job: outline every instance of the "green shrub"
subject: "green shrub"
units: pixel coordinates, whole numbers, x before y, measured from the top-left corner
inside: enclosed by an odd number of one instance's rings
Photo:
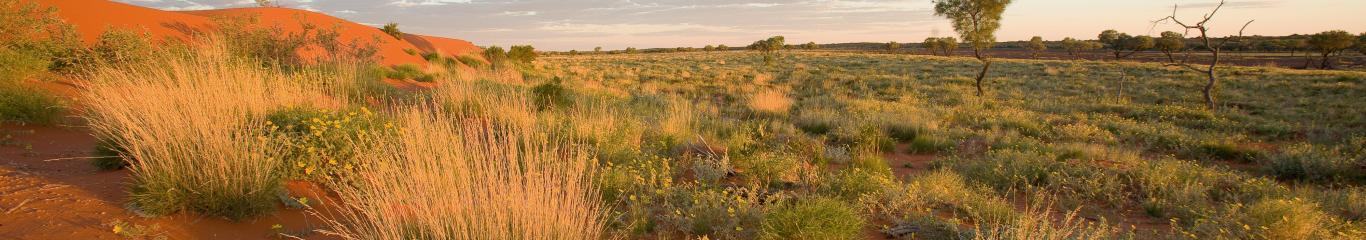
[[[1360,169],[1362,159],[1358,156],[1349,156],[1339,149],[1323,147],[1305,143],[1289,146],[1268,158],[1262,166],[1263,171],[1284,180],[1298,180],[1320,182],[1351,180],[1360,178],[1364,175]]]
[[[839,119],[839,114],[833,110],[823,109],[803,109],[798,113],[793,122],[797,127],[805,132],[816,135],[820,135],[828,133],[836,126],[838,125]]]
[[[393,79],[402,80],[416,79],[424,74],[420,68],[420,67],[414,64],[402,64],[390,67],[390,70],[386,72],[385,77]]]
[[[1259,149],[1227,142],[1215,142],[1206,142],[1200,145],[1199,149],[1204,156],[1219,160],[1227,160],[1243,162],[1255,162],[1264,157],[1264,152]]]
[[[884,186],[892,183],[890,174],[878,172],[872,172],[859,168],[850,167],[846,169],[831,173],[824,177],[820,182],[816,183],[817,191],[826,195],[833,196],[845,201],[853,202],[858,200],[868,194],[872,194],[884,190]]]
[[[0,47],[0,84],[5,85],[14,85],[35,76],[44,73],[49,64],[49,62],[34,54],[22,51],[11,50],[7,48]]]
[[[954,143],[944,139],[940,135],[920,134],[910,142],[908,150],[912,153],[937,153],[951,150],[956,146]]]
[[[672,197],[672,208],[658,216],[665,223],[678,231],[693,236],[708,236],[720,239],[753,239],[759,236],[764,222],[764,212],[763,203],[760,194],[748,189],[726,189],[722,190],[706,189],[678,189]]]
[[[93,53],[101,63],[114,65],[133,64],[144,62],[147,57],[151,54],[153,47],[150,34],[145,32],[139,33],[133,30],[109,27],[99,36],[98,40],[91,49]]]
[[[799,199],[792,203],[781,205],[769,211],[763,220],[764,233],[762,239],[854,239],[858,237],[866,221],[848,204],[831,198],[817,197]]]
[[[529,64],[536,60],[538,54],[532,46],[528,45],[513,45],[507,53],[507,58],[515,62],[523,64]]]
[[[274,145],[283,150],[278,158],[284,162],[289,177],[296,179],[319,179],[325,177],[347,176],[353,173],[353,169],[364,163],[358,163],[353,160],[359,152],[371,148],[376,138],[392,134],[395,130],[392,124],[380,118],[365,108],[350,111],[336,112],[305,108],[290,108],[265,115],[268,132],[265,136],[273,141]]]
[[[1255,237],[1266,239],[1321,239],[1326,236],[1322,225],[1328,219],[1313,203],[1301,200],[1264,200],[1247,206],[1244,221],[1246,226],[1243,230],[1249,230]]]
[[[456,57],[456,60],[461,63],[472,68],[479,69],[484,67],[485,63],[484,61],[474,56],[468,55],[461,55]]]
[[[403,35],[402,31],[398,29],[398,23],[388,23],[379,29],[384,33],[396,39],[402,40]]]
[[[63,114],[64,102],[47,92],[47,90],[20,84],[0,83],[0,122],[8,122],[34,124],[51,124],[59,121]]]
[[[530,90],[533,96],[533,100],[536,107],[541,110],[566,107],[574,104],[571,91],[563,86],[560,82],[559,78],[555,78],[554,80],[536,85]]]

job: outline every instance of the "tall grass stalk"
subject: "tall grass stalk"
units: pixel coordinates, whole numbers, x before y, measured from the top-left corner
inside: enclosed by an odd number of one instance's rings
[[[401,130],[397,137],[359,156],[362,165],[353,181],[332,184],[344,205],[340,211],[319,213],[329,219],[330,233],[348,239],[598,239],[604,236],[604,216],[597,189],[591,186],[592,163],[583,152],[549,139],[524,125],[500,125],[488,114],[452,114],[425,107],[407,107],[396,114]]]

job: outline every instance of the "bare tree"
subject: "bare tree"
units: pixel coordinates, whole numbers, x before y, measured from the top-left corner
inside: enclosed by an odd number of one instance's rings
[[[1218,76],[1216,71],[1220,60],[1220,54],[1224,46],[1231,40],[1237,39],[1243,37],[1243,31],[1255,20],[1251,20],[1244,24],[1240,30],[1237,36],[1226,37],[1216,44],[1208,35],[1208,28],[1206,25],[1222,7],[1226,2],[1221,0],[1219,4],[1209,13],[1204,15],[1200,21],[1193,24],[1188,24],[1180,20],[1176,17],[1176,13],[1179,6],[1174,6],[1172,14],[1164,18],[1154,21],[1154,25],[1164,22],[1170,21],[1184,28],[1187,36],[1193,30],[1198,32],[1200,41],[1208,52],[1212,53],[1212,59],[1207,68],[1201,69],[1186,62],[1190,56],[1189,51],[1186,55],[1186,59],[1176,63],[1171,63],[1167,66],[1178,66],[1186,68],[1193,71],[1204,73],[1207,77],[1207,82],[1202,91],[1204,96],[1207,109],[1211,111],[1216,110],[1216,101],[1212,93],[1215,90]]]

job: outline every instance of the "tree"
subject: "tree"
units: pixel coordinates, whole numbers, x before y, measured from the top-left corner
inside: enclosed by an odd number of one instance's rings
[[[1154,47],[1155,43],[1153,38],[1146,36],[1132,36],[1126,33],[1121,33],[1114,30],[1106,30],[1098,35],[1098,40],[1106,46],[1111,49],[1115,59],[1121,59],[1132,55],[1140,51],[1146,50]]]
[[[1172,14],[1164,18],[1154,21],[1155,24],[1167,21],[1171,21],[1185,29],[1188,32],[1194,30],[1200,34],[1199,38],[1206,51],[1210,52],[1212,56],[1212,62],[1204,69],[1200,69],[1184,62],[1168,64],[1168,66],[1179,66],[1184,67],[1190,70],[1204,73],[1207,77],[1207,82],[1202,91],[1204,96],[1207,109],[1211,111],[1216,110],[1215,99],[1212,93],[1215,89],[1218,75],[1216,71],[1220,60],[1221,48],[1231,40],[1241,38],[1243,32],[1253,21],[1249,21],[1242,26],[1237,36],[1231,36],[1225,38],[1217,44],[1208,36],[1208,28],[1206,25],[1224,5],[1226,1],[1222,1],[1209,13],[1204,15],[1200,21],[1193,24],[1188,24],[1179,20],[1176,16],[1176,11],[1178,7],[1174,6]],[[1187,53],[1187,60],[1189,57],[1189,53]]]
[[[255,0],[255,3],[260,7],[276,7],[278,6],[274,1],[270,0]]]
[[[886,50],[890,53],[896,53],[902,46],[902,44],[894,41],[890,41],[892,42],[888,42],[885,46]]]
[[[1332,69],[1333,55],[1337,54],[1356,45],[1357,37],[1345,31],[1337,30],[1327,31],[1312,35],[1307,42],[1311,48],[1321,54],[1322,59],[1321,66],[1322,69]]]
[[[1061,42],[1061,47],[1066,50],[1069,56],[1075,57],[1075,52],[1079,50],[1086,48],[1086,43],[1082,41],[1069,37],[1065,37]]]
[[[984,92],[981,84],[991,65],[988,57],[982,53],[994,44],[996,39],[994,34],[999,28],[1002,15],[1006,7],[1012,0],[934,0],[935,6],[935,15],[949,18],[954,29],[965,42],[969,43],[976,58],[984,64],[976,79],[977,96],[982,96]]]
[[[1098,36],[1097,40],[1102,43],[1108,46],[1118,46],[1119,41],[1121,33],[1115,30],[1111,29],[1109,30],[1105,30],[1101,32]]]
[[[957,39],[953,37],[945,37],[939,39],[939,43],[940,47],[944,52],[945,56],[952,56],[953,51],[957,50],[959,46],[959,43]]]
[[[1356,46],[1356,50],[1360,53],[1364,55],[1366,55],[1366,33],[1361,33],[1359,37],[1358,36],[1358,41]]]
[[[1037,58],[1038,54],[1042,51],[1046,50],[1047,47],[1043,40],[1040,36],[1033,36],[1026,46],[1031,52],[1031,58]]]
[[[770,64],[785,46],[785,40],[783,36],[775,36],[764,40],[760,40],[753,43],[748,47],[751,50],[760,52],[766,64]]]
[[[569,55],[574,56],[578,55],[580,53],[576,50],[570,50],[568,53]]]
[[[730,50],[730,47],[726,46],[728,45],[721,44],[717,46],[717,50],[720,51],[725,51]]]
[[[602,49],[602,47],[600,46],[596,47],[595,47],[593,51],[594,51],[594,54],[600,54]]]
[[[934,37],[926,38],[922,44],[922,47],[926,49],[931,55],[938,55],[939,49],[942,48],[941,43],[939,38]]]
[[[1172,54],[1185,51],[1185,38],[1183,34],[1171,31],[1166,31],[1161,33],[1161,37],[1156,41],[1156,48],[1164,53],[1168,57],[1170,62],[1175,63],[1176,61]]]
[[[628,47],[623,51],[628,54],[632,54],[637,53],[638,50],[636,48],[632,47]]]
[[[396,23],[388,23],[381,28],[381,31],[395,38],[396,39],[400,39],[401,41],[403,33],[398,29],[398,24]]]
[[[803,45],[803,49],[810,50],[814,50],[819,48],[819,46],[817,43],[813,42],[809,42]]]

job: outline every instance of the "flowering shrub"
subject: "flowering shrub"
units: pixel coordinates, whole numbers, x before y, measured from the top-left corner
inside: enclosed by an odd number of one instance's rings
[[[267,133],[260,138],[269,140],[284,149],[279,157],[286,164],[287,176],[294,179],[316,179],[322,177],[338,177],[349,173],[362,164],[354,161],[358,149],[367,149],[375,144],[375,137],[393,135],[395,128],[393,124],[378,117],[367,108],[339,112],[302,108],[293,108],[276,112],[267,116],[266,129]]]

